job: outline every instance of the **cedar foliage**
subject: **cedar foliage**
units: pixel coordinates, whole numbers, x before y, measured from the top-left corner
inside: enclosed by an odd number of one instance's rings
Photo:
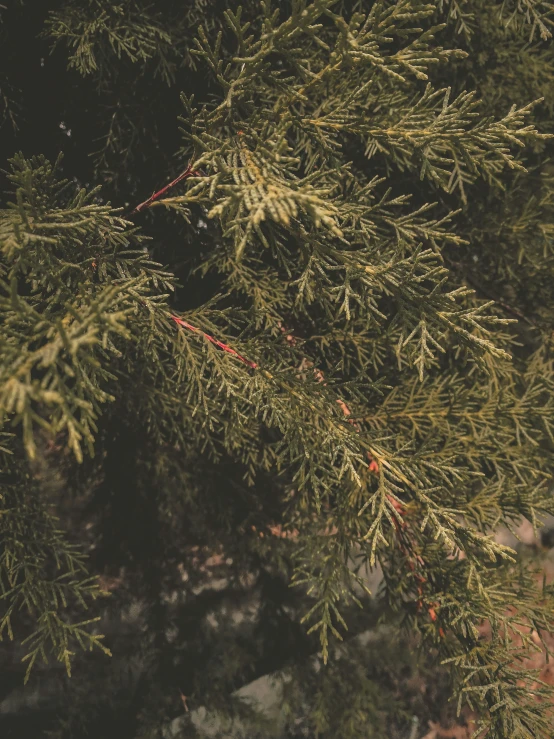
[[[205,706],[250,722],[249,736],[268,736],[263,720],[231,697],[233,690],[268,670],[290,667],[293,684],[287,732],[316,737],[406,736],[410,719],[364,651],[334,661],[336,641],[373,624],[375,611],[446,667],[451,697],[475,709],[488,739],[551,737],[550,690],[518,663],[539,636],[552,630],[553,591],[492,536],[496,528],[554,513],[551,491],[553,424],[553,171],[549,162],[553,127],[553,5],[540,1],[311,0],[223,2],[61,0],[1,7],[1,115],[7,196],[0,217],[0,410],[3,427],[0,568],[2,633],[22,641],[31,682],[40,657],[81,668],[67,684],[68,701],[44,726],[58,739],[98,736],[153,737],[182,710],[181,691],[193,707]],[[123,609],[132,596],[144,602],[144,622],[134,645],[100,636],[94,619]],[[198,552],[216,553],[227,584],[220,594],[204,591]],[[258,605],[256,618],[237,627],[229,616],[233,603],[246,608],[254,592]],[[365,592],[361,565],[384,572],[376,601]],[[104,578],[123,572],[125,583],[101,609]],[[301,664],[317,649],[328,666],[307,678]],[[188,176],[141,209],[134,206],[185,170]],[[226,604],[216,628],[208,621],[218,602]],[[489,621],[492,639],[481,639],[479,626]],[[508,634],[520,631],[524,644],[515,648]]]

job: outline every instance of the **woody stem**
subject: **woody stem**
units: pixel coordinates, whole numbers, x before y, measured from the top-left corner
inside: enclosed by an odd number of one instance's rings
[[[201,172],[192,169],[189,163],[187,167],[179,176],[149,197],[149,198],[138,205],[129,213],[129,217],[130,217],[146,209],[154,202],[165,195],[168,191],[184,180],[192,176],[197,176],[201,175]]]

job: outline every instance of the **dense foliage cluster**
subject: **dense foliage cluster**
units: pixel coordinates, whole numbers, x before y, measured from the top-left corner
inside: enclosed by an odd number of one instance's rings
[[[554,171],[549,162],[554,126],[554,6],[543,1],[289,0],[215,1],[55,0],[0,6],[0,114],[6,197],[0,216],[0,413],[3,435],[0,510],[0,631],[23,642],[31,683],[42,656],[79,668],[66,686],[68,701],[40,720],[58,739],[107,736],[153,738],[189,704],[243,717],[250,736],[269,736],[264,720],[232,697],[233,690],[267,671],[288,668],[292,683],[285,706],[288,737],[408,736],[409,716],[385,691],[395,680],[376,670],[366,649],[333,659],[337,640],[373,627],[377,611],[388,626],[413,638],[446,668],[457,705],[474,707],[487,739],[552,737],[550,689],[519,663],[553,627],[553,590],[493,537],[496,528],[554,513],[552,493],[554,276]],[[96,618],[108,622],[137,600],[142,608],[136,639],[100,635]],[[362,568],[383,572],[379,591],[370,596]],[[306,675],[307,656],[319,650],[327,666]],[[221,590],[209,586],[211,566],[223,573]]]

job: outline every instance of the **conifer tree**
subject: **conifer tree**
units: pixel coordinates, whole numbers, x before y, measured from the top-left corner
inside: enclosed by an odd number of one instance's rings
[[[414,712],[429,718],[429,707],[396,693],[397,679],[419,649],[441,673],[455,713],[468,706],[477,713],[479,737],[510,739],[553,736],[551,691],[524,662],[530,651],[545,649],[553,626],[554,589],[493,533],[552,513],[554,275],[552,138],[554,134],[553,5],[541,0],[440,0],[249,0],[243,1],[51,0],[14,2],[0,9],[0,109],[5,195],[0,217],[0,414],[2,426],[0,517],[0,633],[10,640],[18,680],[53,681],[42,661],[64,666],[63,689],[34,727],[35,735],[69,739],[111,736],[138,739],[174,735],[198,735],[190,712],[202,706],[227,718],[241,717],[246,737],[270,737],[275,728],[235,692],[262,674],[284,669],[283,737],[407,737]],[[355,642],[379,620],[381,644]],[[369,592],[364,571],[383,573],[378,590]],[[400,637],[413,645],[413,654],[398,648]],[[134,632],[116,631],[128,619]]]

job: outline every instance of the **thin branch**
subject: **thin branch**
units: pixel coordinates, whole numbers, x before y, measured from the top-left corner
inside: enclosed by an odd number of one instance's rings
[[[128,217],[131,217],[150,207],[152,203],[162,197],[171,189],[183,181],[193,176],[202,176],[205,174],[200,170],[193,170],[189,161],[186,169],[176,178],[137,206],[130,212]],[[171,315],[171,318],[179,325],[195,333],[201,334],[204,338],[225,352],[234,356],[249,367],[255,370],[258,366],[256,363],[244,357],[231,347],[201,330],[175,315]]]
[[[207,340],[219,348],[235,357],[248,366],[253,369],[255,369],[259,366],[254,362],[244,357],[231,347],[192,325],[184,320],[172,314],[171,318],[179,325],[195,333],[199,333]]]
[[[165,195],[168,191],[183,181],[193,176],[201,176],[204,174],[200,171],[192,169],[190,163],[189,163],[184,171],[176,178],[158,191],[152,194],[149,198],[138,205],[129,213],[129,217],[133,216],[148,208],[154,202]]]
[[[468,273],[463,264],[456,262],[450,262],[451,266],[458,268],[462,273],[470,287],[481,293],[487,298],[493,301],[498,305],[504,309],[508,313],[534,327],[540,330],[540,326],[535,320],[530,318],[518,309],[495,296],[485,287],[476,280],[473,276]]]

